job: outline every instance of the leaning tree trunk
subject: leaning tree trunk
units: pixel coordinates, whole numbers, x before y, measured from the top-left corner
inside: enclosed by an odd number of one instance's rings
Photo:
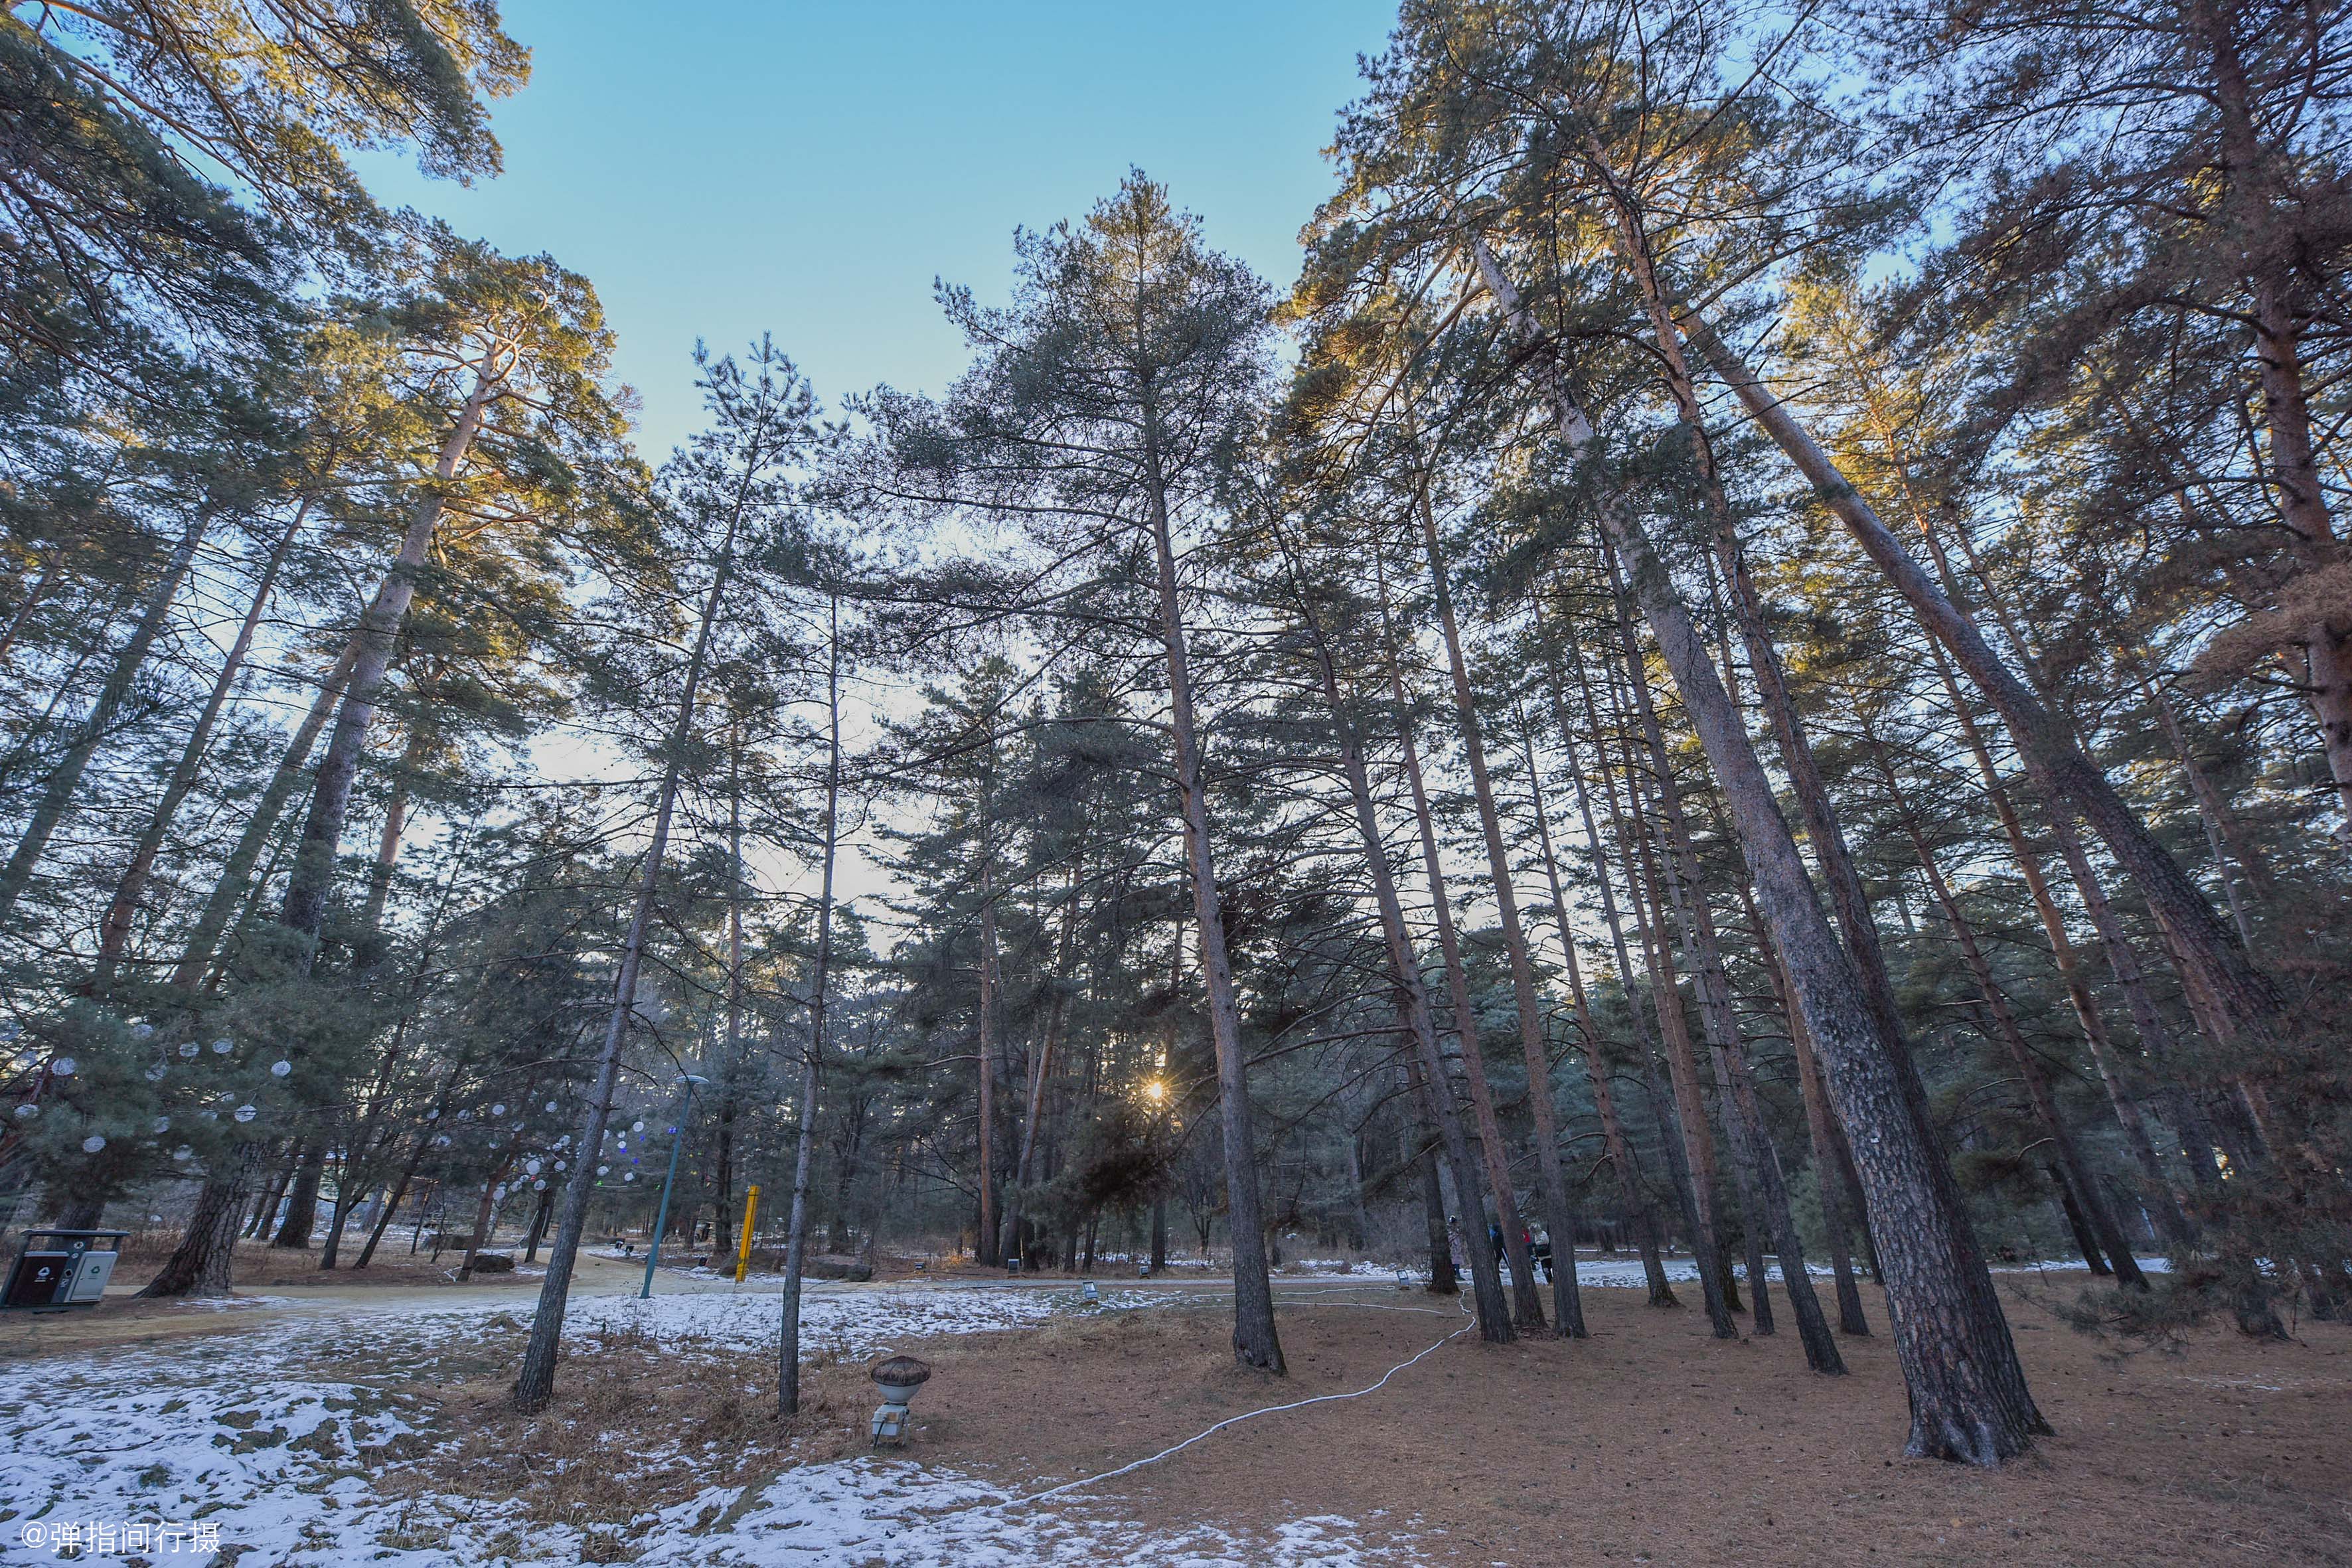
[[[263,1155],[265,1144],[256,1140],[231,1152],[226,1168],[205,1183],[181,1242],[157,1275],[138,1293],[142,1298],[219,1298],[230,1294],[235,1244],[250,1183]]]
[[[1632,632],[1632,621],[1616,582],[1616,562],[1604,542],[1635,709],[1649,745],[1664,831],[1665,882],[1694,974],[1727,1126],[1731,1135],[1746,1224],[1756,1332],[1770,1332],[1768,1281],[1761,1257],[1762,1232],[1769,1227],[1810,1368],[1822,1373],[1843,1374],[1845,1369],[1817,1299],[1791,1215],[1783,1173],[1764,1126],[1733,1005],[1728,974],[1708,907],[1698,883],[1698,863],[1689,825]]]
[[[1651,826],[1646,818],[1632,734],[1625,733],[1621,765],[1624,775],[1628,831],[1621,834],[1621,847],[1631,909],[1643,949],[1676,1113],[1692,1173],[1696,1216],[1694,1252],[1705,1280],[1708,1268],[1715,1272],[1714,1298],[1708,1303],[1712,1326],[1717,1338],[1738,1337],[1728,1314],[1739,1309],[1727,1265],[1723,1231],[1715,1200],[1719,1173],[1711,1121],[1698,1075],[1696,1051],[1681,999],[1679,972],[1665,928],[1665,904]],[[1616,809],[1614,783],[1610,786],[1612,816]]]
[[[733,549],[747,498],[740,494],[729,521],[686,669],[677,714],[667,737],[667,760],[652,832],[619,962],[593,1089],[558,1224],[522,1363],[513,1388],[513,1404],[521,1414],[536,1414],[552,1398],[556,1363],[570,1286],[617,1085],[622,1049],[635,1007],[637,985],[680,789],[683,755],[692,737],[696,700],[726,586],[734,566]]]
[[[11,920],[51,837],[68,813],[81,779],[96,752],[108,736],[172,610],[215,512],[215,505],[208,500],[201,502],[167,562],[129,637],[72,734],[60,761],[50,772],[10,858],[0,869],[0,928]]]
[[[1929,1131],[1917,1124],[1895,1057],[1902,1047],[1877,1027],[1849,955],[1828,923],[1771,786],[1686,608],[1634,515],[1604,497],[1598,518],[1630,570],[1633,586],[1728,805],[1757,885],[1758,901],[1785,962],[1855,1147],[1896,1325],[1895,1342],[1912,1404],[1911,1453],[1990,1465],[2021,1455],[2048,1426],[2034,1405],[1990,1277],[1968,1225],[1957,1184]],[[1474,257],[1488,289],[1536,360],[1560,434],[1579,460],[1597,454],[1592,428],[1568,394],[1559,366],[1482,240],[1473,240]]]
[[[1146,499],[1156,561],[1160,632],[1164,645],[1175,767],[1196,925],[1217,1065],[1235,1293],[1234,1348],[1240,1363],[1280,1374],[1286,1371],[1275,1323],[1239,1010],[1215,873],[1204,779],[1160,446],[1159,413],[1148,385],[1143,402]]]
[[[1521,723],[1532,807],[1547,882],[1552,900],[1575,1019],[1582,1040],[1588,1081],[1602,1129],[1603,1141],[1626,1211],[1632,1215],[1652,1306],[1675,1304],[1659,1253],[1660,1221],[1641,1182],[1639,1169],[1622,1126],[1602,1051],[1602,1037],[1589,1004],[1548,817],[1531,730],[1522,715]],[[1574,1267],[1574,1247],[1553,1242],[1553,1268]]]
[[[195,785],[215,728],[243,670],[251,643],[268,605],[282,566],[310,510],[314,497],[306,493],[268,556],[246,613],[201,710],[191,724],[178,762],[133,847],[100,927],[100,940],[89,988],[94,995],[104,996],[110,988],[113,970],[128,948],[132,925],[156,861],[179,809]]]
[[[1694,310],[1685,309],[1677,323],[1682,337],[1694,344],[1845,526],[1868,557],[1954,657],[2006,721],[2019,752],[2045,792],[2068,802],[2090,823],[2150,905],[2178,933],[2186,957],[2215,1000],[2230,1030],[2262,1042],[2292,1031],[2277,985],[2252,960],[2204,894],[2069,735],[2065,727],[1993,651],[1973,621],[1933,581],[1798,419]]]
[[[1582,771],[1575,766],[1571,761],[1589,849],[1619,973],[1624,985],[1651,1103],[1662,1127],[1663,1144],[1701,1282],[1703,1301],[1715,1336],[1729,1340],[1738,1337],[1711,1221],[1712,1165],[1700,1163],[1709,1135],[1702,1115],[1695,1131],[1686,1124],[1685,1079],[1677,1079],[1671,1095],[1657,1080],[1657,1060],[1674,1052],[1653,1042],[1640,1003],[1633,992],[1633,969],[1610,870],[1597,834]],[[1685,1056],[1688,1049],[1671,962],[1662,958],[1642,896],[1636,860],[1636,833],[1629,828],[1621,803],[1593,690],[1571,635],[1571,647],[1613,837],[1619,847],[1627,894],[1638,937],[1643,944],[1653,1004],[1662,1035],[1680,1038]],[[1708,1202],[1701,1204],[1701,1181],[1708,1183]]]
[[[2137,1103],[2125,1083],[2102,1014],[2085,979],[2046,878],[2041,858],[2028,841],[2021,820],[1994,767],[1990,752],[1939,646],[1931,640],[1928,644],[1948,700],[2036,910],[2055,965],[2107,1094],[2117,1122],[2142,1171],[2171,1241],[2178,1246],[2191,1245],[2195,1234],[2159,1160]],[[2153,1053],[2162,1043],[2147,1042]]]
[[[1914,814],[1898,806],[1898,816],[1932,892],[1945,914],[1963,958],[2037,1120],[2089,1221],[2093,1234],[2111,1258],[2122,1283],[2143,1289],[2148,1288],[2068,1125],[2058,1111],[2041,1063],[2025,1039],[1976,937]],[[1875,741],[1864,727],[1872,755],[1895,802],[1902,797]]]
[[[2254,939],[2246,904],[2238,886],[2242,877],[2253,897],[2266,900],[2271,895],[2267,865],[2258,847],[2246,839],[2240,822],[2204,768],[2198,763],[2169,693],[2143,671],[2138,679],[2141,689],[2160,719],[2194,801],[2235,925],[2250,949]]]
[[[1799,805],[1802,823],[1858,977],[1882,1034],[1902,1047],[1898,1065],[1916,1118],[1924,1127],[1931,1122],[1926,1091],[1912,1059],[1874,918],[1767,625],[1762,600],[1748,572],[1696,387],[1662,285],[1642,214],[1627,187],[1612,175],[1596,138],[1588,142],[1592,166],[1600,173],[1614,215],[1616,241],[1642,291],[1653,327],[1662,374],[1688,434],[1713,529],[1714,547],[1764,712]],[[1727,647],[1724,668],[1732,669]]]
[[[174,988],[193,992],[203,984],[215,950],[247,892],[253,870],[273,841],[282,814],[302,775],[311,750],[341,699],[360,648],[355,633],[325,677],[309,711],[295,731],[216,879],[169,981]]]
[[[1393,714],[1416,825],[1465,1079],[1496,1215],[1495,1223],[1511,1268],[1515,1322],[1522,1330],[1541,1330],[1546,1323],[1510,1168],[1508,1145],[1503,1132],[1479,1043],[1477,1013],[1471,998],[1393,635],[1384,627],[1382,650],[1388,669]],[[1384,581],[1381,587],[1384,619],[1386,608]]]
[[[1847,1212],[1834,1133],[1810,1037],[1805,1031],[1801,1013],[1790,997],[1783,968],[1747,886],[1741,891],[1744,911],[1763,968],[1773,991],[1776,1007],[1790,1026],[1791,1051],[1797,1068],[1827,1247],[1830,1252],[1840,1317],[1840,1332],[1866,1337],[1870,1332],[1853,1265],[1849,1237],[1852,1220]]]
[[[1378,820],[1360,742],[1338,677],[1337,665],[1304,568],[1277,528],[1276,536],[1289,560],[1297,598],[1316,657],[1318,679],[1331,717],[1356,826],[1381,921],[1402,1021],[1418,1054],[1426,1115],[1437,1131],[1463,1210],[1462,1226],[1472,1271],[1476,1314],[1483,1338],[1491,1342],[1508,1342],[1516,1337],[1493,1247],[1484,1229],[1480,1174],[1461,1125],[1422,976]]]
[[[415,504],[400,549],[361,618],[355,638],[357,650],[327,748],[313,781],[311,799],[281,910],[280,922],[301,939],[296,965],[307,974],[322,928],[341,838],[369,726],[430,545],[445,510],[447,489],[468,455],[497,387],[487,350],[473,386],[437,456],[432,483]]]
[[[1553,1272],[1554,1319],[1559,1337],[1586,1338],[1573,1257],[1576,1225],[1560,1162],[1559,1129],[1541,1007],[1486,755],[1483,727],[1476,709],[1424,471],[1416,488],[1417,505],[1444,644],[1447,652],[1454,700],[1511,974],[1523,1062],[1528,1077],[1537,1170],[1556,1258]],[[1565,1247],[1571,1266],[1559,1268],[1557,1258]]]

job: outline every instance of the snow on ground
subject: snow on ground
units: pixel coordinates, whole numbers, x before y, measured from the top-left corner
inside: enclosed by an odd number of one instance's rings
[[[795,1467],[758,1489],[719,1488],[621,1527],[583,1530],[532,1522],[515,1500],[441,1494],[394,1501],[371,1484],[394,1458],[393,1439],[431,1437],[419,1410],[394,1388],[319,1379],[320,1360],[404,1371],[528,1314],[528,1301],[408,1302],[303,1303],[232,1336],[208,1336],[28,1363],[0,1388],[0,1563],[118,1561],[244,1563],[244,1568],[327,1568],[359,1561],[399,1568],[614,1560],[617,1548],[655,1568],[764,1568],[818,1563],[941,1568],[948,1565],[1274,1563],[1287,1568],[1361,1568],[1406,1559],[1364,1543],[1351,1521],[1296,1520],[1273,1538],[1241,1538],[1211,1526],[1153,1531],[1125,1516],[1116,1498],[1075,1493],[1039,1506],[969,1475],[893,1458]],[[803,1346],[861,1359],[907,1339],[1031,1326],[1058,1313],[1139,1305],[1165,1298],[1108,1290],[1103,1307],[1083,1308],[1075,1290],[971,1284],[818,1289],[803,1302]],[[773,1288],[573,1298],[566,1319],[576,1349],[624,1331],[656,1339],[673,1354],[772,1345],[780,1302]]]

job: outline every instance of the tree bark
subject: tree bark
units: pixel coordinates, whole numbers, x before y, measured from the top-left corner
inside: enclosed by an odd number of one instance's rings
[[[272,595],[278,577],[312,506],[314,496],[306,493],[268,554],[243,619],[202,710],[192,723],[179,760],[131,854],[100,927],[100,940],[89,986],[92,995],[104,996],[110,988],[114,968],[128,948],[132,924],[157,858],[180,807],[195,784],[213,731],[243,669],[252,641]]]
[[[828,598],[828,746],[816,953],[811,981],[808,1042],[799,1085],[793,1192],[789,1212],[779,1351],[779,1414],[789,1418],[800,1410],[800,1310],[807,1233],[807,1202],[822,1058],[827,1030],[835,878],[839,834],[839,795],[841,779],[838,599]]]
[[[680,787],[684,752],[691,738],[697,697],[724,592],[733,571],[735,542],[748,495],[740,492],[728,522],[685,671],[677,711],[667,737],[667,758],[651,837],[623,947],[592,1096],[525,1352],[513,1389],[513,1404],[521,1414],[536,1414],[551,1399],[565,1307],[608,1121],[616,1090],[622,1049],[635,1006],[636,990]],[[455,461],[445,447],[445,467],[454,470]]]
[[[1694,311],[1681,311],[1678,331],[1698,350],[1845,526],[1864,552],[2001,714],[2029,769],[2045,791],[2071,804],[2093,826],[2148,902],[2179,930],[2185,955],[2221,1007],[2231,1030],[2266,1039],[2287,1030],[2283,997],[2270,977],[2256,966],[2202,893],[2033,692],[1996,655],[1970,618],[1932,580],[1790,410]]]
[[[1544,869],[1551,897],[1590,1086],[1620,1194],[1633,1220],[1653,1307],[1675,1304],[1658,1251],[1661,1227],[1654,1206],[1641,1183],[1639,1167],[1624,1132],[1602,1051],[1602,1037],[1591,1009],[1570,921],[1563,886],[1548,818],[1531,729],[1521,717],[1532,806]],[[1574,1248],[1553,1241],[1554,1268],[1574,1266]],[[1557,680],[1551,688],[1557,704]]]
[[[1280,1374],[1286,1370],[1275,1324],[1244,1057],[1241,1042],[1239,1012],[1214,868],[1207,801],[1160,443],[1160,418],[1153,391],[1147,382],[1142,397],[1146,500],[1156,561],[1160,629],[1165,650],[1175,766],[1196,924],[1218,1073],[1235,1292],[1234,1352],[1240,1363]]]
[[[129,637],[74,731],[58,763],[50,772],[10,858],[0,869],[0,928],[9,923],[53,833],[64,818],[90,761],[108,736],[157,637],[161,635],[217,509],[208,497],[201,500],[167,562]]]
[[[1895,1322],[1895,1342],[1913,1406],[1909,1453],[1990,1465],[2021,1455],[2048,1426],[2035,1406],[1948,1165],[1928,1131],[1918,1125],[1896,1061],[1901,1047],[1876,1026],[1850,957],[1827,921],[1769,784],[1696,627],[1636,518],[1605,499],[1599,518],[1629,568],[1633,586],[1733,815],[1768,925],[1780,952],[1845,1122],[1857,1131],[1856,1152]],[[1597,456],[1592,428],[1568,395],[1558,363],[1482,240],[1472,240],[1474,258],[1488,289],[1536,362],[1560,434],[1576,458]]]
[[[1378,910],[1403,1031],[1418,1052],[1425,1117],[1435,1129],[1464,1209],[1462,1226],[1473,1277],[1474,1299],[1482,1337],[1489,1342],[1508,1342],[1516,1337],[1493,1247],[1485,1231],[1480,1175],[1460,1121],[1421,973],[1377,816],[1359,734],[1338,676],[1338,664],[1306,570],[1277,525],[1276,536],[1288,561],[1297,607],[1315,653],[1318,680],[1330,714],[1354,819]]]
[[[270,845],[284,809],[302,774],[310,752],[340,700],[359,652],[356,633],[324,678],[303,721],[297,729],[219,874],[169,981],[173,987],[189,992],[199,988],[240,900],[246,896],[254,868]]]
[[[1559,1337],[1586,1338],[1572,1256],[1576,1226],[1560,1163],[1559,1131],[1541,1007],[1486,755],[1483,724],[1477,713],[1424,469],[1416,486],[1417,508],[1452,683],[1452,693],[1509,963],[1523,1063],[1527,1071],[1538,1176],[1554,1249],[1568,1248],[1572,1267],[1553,1270],[1554,1321]],[[1506,1243],[1517,1246],[1512,1257],[1515,1277],[1524,1272],[1532,1289],[1533,1270],[1524,1234],[1506,1221]],[[1523,1326],[1540,1327],[1539,1316]]]
[[[138,1294],[142,1298],[220,1298],[231,1294],[233,1259],[236,1236],[251,1179],[264,1154],[264,1144],[253,1141],[232,1153],[227,1168],[205,1183],[180,1243],[157,1275]]]
[[[465,461],[499,384],[492,370],[492,351],[485,350],[473,385],[438,453],[431,482],[415,506],[401,546],[360,622],[354,639],[357,649],[324,756],[314,778],[310,803],[280,914],[280,922],[302,940],[296,963],[307,974],[322,927],[342,830],[369,725],[435,531],[446,508],[446,490]]]

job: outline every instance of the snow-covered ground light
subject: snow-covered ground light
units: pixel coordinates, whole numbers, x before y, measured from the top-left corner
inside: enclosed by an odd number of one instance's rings
[[[1294,1520],[1274,1538],[1239,1539],[1210,1526],[1150,1530],[1123,1516],[1116,1493],[1066,1495],[1038,1505],[975,1477],[894,1458],[791,1468],[760,1488],[720,1487],[622,1526],[586,1531],[530,1521],[513,1500],[445,1494],[390,1500],[370,1483],[389,1442],[415,1429],[400,1396],[363,1384],[317,1380],[320,1358],[398,1369],[475,1337],[493,1317],[528,1315],[528,1301],[425,1302],[299,1310],[239,1334],[20,1364],[0,1397],[0,1563],[202,1563],[320,1568],[362,1563],[413,1568],[507,1563],[618,1561],[719,1568],[808,1564],[992,1568],[1012,1563],[1185,1565],[1241,1563],[1345,1568],[1403,1560],[1363,1542],[1354,1522],[1331,1517]],[[814,1294],[803,1305],[803,1345],[861,1359],[907,1339],[1024,1327],[1079,1307],[1072,1291],[932,1286],[915,1289],[857,1287]],[[749,1349],[773,1344],[778,1302],[773,1291],[574,1298],[567,1323],[575,1345],[620,1330],[681,1345]]]

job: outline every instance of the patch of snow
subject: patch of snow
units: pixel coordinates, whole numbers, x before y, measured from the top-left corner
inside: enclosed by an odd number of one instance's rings
[[[1120,1565],[1124,1568],[1208,1568],[1212,1565],[1267,1564],[1276,1568],[1358,1568],[1412,1560],[1400,1552],[1368,1548],[1351,1521],[1323,1515],[1287,1521],[1269,1537],[1255,1537],[1208,1525],[1158,1531],[1122,1517],[1116,1499],[1059,1499],[1050,1510],[968,1475],[901,1462],[863,1458],[788,1470],[750,1500],[723,1535],[666,1535],[639,1562],[656,1568],[707,1564],[713,1568],[781,1568],[852,1563],[885,1568],[1014,1568],[1022,1564]],[[699,1499],[664,1516],[681,1521],[708,1506]]]
[[[398,1568],[465,1568],[489,1560],[574,1563],[591,1557],[589,1536],[607,1535],[652,1568],[767,1568],[850,1562],[896,1568],[1008,1568],[1016,1563],[1181,1568],[1263,1563],[1281,1568],[1368,1568],[1412,1562],[1411,1553],[1366,1544],[1353,1522],[1331,1517],[1292,1520],[1269,1535],[1202,1525],[1170,1530],[1144,1527],[1112,1496],[1080,1492],[1031,1504],[1043,1481],[1013,1492],[970,1475],[882,1458],[791,1468],[758,1489],[714,1488],[688,1502],[599,1531],[535,1523],[511,1498],[387,1497],[377,1485],[394,1439],[432,1440],[397,1394],[310,1375],[320,1358],[398,1368],[478,1341],[487,1328],[520,1329],[522,1301],[436,1302],[424,1296],[368,1303],[237,1298],[238,1306],[297,1306],[234,1336],[205,1336],[43,1363],[0,1399],[0,1499],[16,1515],[0,1525],[0,1563],[61,1562],[68,1525],[111,1530],[71,1538],[82,1561],[108,1561],[96,1548],[132,1525],[217,1526],[219,1545],[276,1568],[331,1568],[359,1561]],[[803,1300],[803,1342],[807,1351],[865,1358],[909,1338],[1031,1327],[1058,1313],[1169,1302],[1166,1293],[1105,1290],[1101,1308],[1087,1309],[1074,1289],[941,1285],[817,1289]],[[574,1296],[566,1317],[575,1347],[625,1330],[659,1338],[673,1353],[772,1346],[780,1303],[776,1290],[717,1289],[655,1296]],[[148,1558],[173,1550],[151,1532]]]

